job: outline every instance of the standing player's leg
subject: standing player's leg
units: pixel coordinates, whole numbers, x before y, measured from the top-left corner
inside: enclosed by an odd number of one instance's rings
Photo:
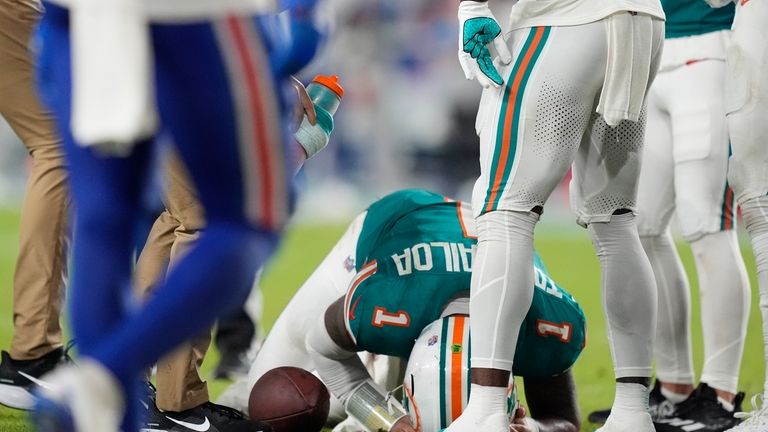
[[[648,116],[638,188],[637,211],[637,224],[641,242],[652,267],[658,289],[658,315],[654,356],[656,360],[656,373],[664,397],[675,403],[682,402],[694,389],[695,377],[693,366],[690,321],[690,311],[691,303],[689,282],[670,231],[670,222],[675,209],[675,181],[673,155],[673,126],[669,111],[669,99],[675,96],[677,82],[672,72],[658,74],[649,92],[648,101]],[[664,414],[652,409],[652,415]]]
[[[571,199],[581,224],[587,226],[601,264],[601,288],[608,335],[617,383],[614,404],[604,427],[604,431],[654,430],[648,410],[648,398],[656,324],[657,295],[653,271],[642,247],[634,220],[636,190],[644,135],[645,114],[639,122],[623,121],[616,127],[609,127],[600,115],[595,114],[574,164],[574,174],[571,184]]]
[[[231,18],[220,22],[152,26],[159,106],[163,122],[170,132],[190,170],[208,217],[208,228],[195,247],[175,268],[153,298],[135,314],[126,317],[126,312],[110,305],[108,300],[121,300],[119,286],[107,291],[109,296],[94,308],[84,309],[98,316],[111,312],[109,322],[94,326],[101,340],[89,337],[87,368],[61,372],[52,395],[42,402],[55,401],[51,406],[41,407],[38,425],[68,423],[68,412],[83,431],[108,431],[117,429],[113,419],[120,414],[120,402],[134,400],[127,390],[134,386],[141,371],[175,346],[208,328],[218,316],[242,304],[247,296],[257,269],[267,258],[276,244],[278,231],[287,218],[289,189],[283,138],[281,109],[265,52],[258,39],[251,39],[258,33],[250,19]],[[116,161],[103,157],[96,166],[88,166],[88,149],[73,151],[71,162],[85,165],[93,191],[83,177],[73,177],[73,189],[92,193],[96,198],[117,196],[117,202],[105,202],[106,210],[90,208],[95,204],[84,201],[77,222],[101,235],[94,240],[83,235],[75,254],[106,236],[112,241],[125,240],[137,210],[129,205],[138,202],[149,148],[146,143],[137,146],[129,158]],[[117,271],[90,290],[100,291],[122,283],[122,259],[126,260],[126,276],[130,275],[130,252],[123,249],[119,247],[102,247],[100,252],[90,257],[92,262],[116,261]],[[50,55],[59,62],[56,72],[68,71],[66,11],[56,9],[64,14],[55,29],[40,30],[54,32],[48,39],[64,48]],[[115,400],[73,400],[66,397],[89,374],[105,377],[100,388],[87,391],[87,397],[101,391]],[[84,429],[84,405],[109,408],[101,424]],[[108,272],[100,266],[83,266],[91,271],[78,273],[88,278]],[[118,221],[126,221],[118,232],[112,232],[112,212],[118,212]],[[234,71],[229,49],[236,49],[241,56],[234,58],[241,69]],[[95,176],[103,176],[112,182],[93,182]],[[124,425],[124,430],[136,430],[136,423]],[[248,93],[239,93],[238,85],[248,89]],[[58,119],[67,126],[68,115]],[[100,298],[106,295],[95,293],[93,297]]]
[[[165,282],[141,310],[116,329],[107,343],[102,344],[94,357],[109,368],[124,383],[171,348],[208,328],[216,318],[242,304],[250,291],[256,271],[267,259],[276,245],[278,234],[289,213],[290,186],[283,132],[282,106],[278,96],[279,86],[272,77],[267,56],[254,21],[246,18],[231,17],[226,19],[192,24],[154,25],[152,29],[160,115],[188,168],[206,213],[207,223],[205,232],[192,249],[170,272]]]
[[[682,234],[691,246],[697,269],[701,301],[702,322],[704,341],[704,364],[700,381],[714,389],[727,411],[733,411],[733,404],[736,394],[751,299],[748,280],[735,231],[736,212],[734,195],[726,180],[730,144],[725,117],[724,95],[725,65],[723,61],[705,60],[685,66],[678,71],[682,75],[676,81],[676,86],[684,96],[670,101],[672,116],[677,220]],[[704,387],[699,393],[710,393]],[[693,418],[697,415],[692,412],[687,414]]]
[[[768,134],[768,85],[763,78],[768,70],[768,41],[765,37],[764,24],[768,18],[768,3],[743,2],[737,6],[732,42],[727,61],[728,67],[726,93],[726,106],[733,154],[730,159],[728,178],[736,194],[736,198],[741,207],[746,227],[751,239],[757,267],[766,367],[768,372],[768,148],[765,144],[765,138]],[[748,421],[733,429],[740,431],[761,431],[768,427],[768,409],[763,401],[763,408],[754,413]],[[768,400],[768,375],[766,376],[762,401]]]
[[[595,65],[605,65],[605,36],[603,23],[571,27],[538,27],[514,32],[511,42],[516,60],[501,71],[506,83],[502,89],[485,89],[478,114],[478,131],[481,142],[481,175],[475,186],[473,201],[478,227],[478,247],[473,267],[470,312],[475,318],[472,328],[472,372],[471,397],[467,408],[446,430],[453,432],[485,430],[494,432],[507,430],[506,407],[506,388],[512,366],[519,329],[532,301],[533,232],[546,200],[568,170],[588,122],[590,109],[602,83],[602,74],[595,71]]]
[[[141,212],[147,175],[152,154],[150,142],[138,142],[129,157],[108,157],[92,147],[82,147],[74,141],[69,129],[71,118],[71,61],[69,41],[69,15],[67,11],[54,5],[46,5],[46,11],[38,30],[42,44],[40,56],[40,84],[44,98],[53,111],[62,137],[69,167],[73,201],[77,214],[74,223],[73,274],[71,280],[69,302],[70,318],[82,360],[75,376],[71,369],[54,373],[49,382],[58,384],[41,390],[48,399],[41,400],[38,421],[40,428],[48,420],[47,415],[53,414],[52,421],[63,421],[47,403],[65,403],[79,414],[74,423],[82,430],[113,430],[125,412],[124,428],[130,430],[136,427],[139,399],[138,372],[119,386],[111,372],[90,358],[96,356],[101,343],[110,338],[133,307],[131,297],[134,233],[135,223]]]
[[[258,336],[257,322],[247,311],[243,307],[219,320],[214,333],[214,343],[219,354],[219,361],[211,375],[215,379],[222,379],[235,380],[247,375],[250,365],[251,354],[249,354]],[[255,284],[253,290],[260,290]],[[253,292],[249,298],[257,294]]]
[[[601,116],[594,115],[574,164],[574,175],[571,185],[572,204],[578,215],[579,223],[588,228],[602,267],[601,287],[616,381],[616,393],[611,413],[601,431],[606,432],[655,430],[648,411],[648,390],[652,368],[653,348],[656,328],[657,294],[653,271],[640,242],[634,217],[640,162],[645,130],[646,113],[642,111],[637,122],[624,120],[614,127],[608,126]],[[642,43],[649,42],[648,51],[650,62],[642,67],[648,67],[650,73],[648,85],[652,82],[659,64],[665,23],[647,16],[631,14],[632,27],[645,27],[649,33]],[[640,56],[636,61],[648,61]]]

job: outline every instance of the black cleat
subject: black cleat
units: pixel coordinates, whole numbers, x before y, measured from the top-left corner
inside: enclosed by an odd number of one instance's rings
[[[0,352],[0,404],[16,409],[29,410],[34,406],[34,399],[31,392],[32,388],[42,383],[40,377],[50,372],[59,365],[67,361],[67,357],[64,349],[58,348],[37,359],[29,360],[15,360],[11,358],[9,353],[5,351]]]
[[[655,384],[649,395],[649,411],[653,420],[656,421],[669,417],[674,410],[675,405],[664,397],[661,392],[661,384],[657,379]],[[595,411],[589,414],[588,418],[589,422],[597,424],[604,424],[611,412],[610,408],[605,410]]]
[[[179,412],[161,412],[156,406],[153,400],[148,403],[148,414],[146,423],[139,432],[272,432],[271,427],[265,423],[250,421],[237,411],[231,408],[209,402],[188,410]]]
[[[702,382],[697,389],[687,399],[676,406],[674,411],[669,418],[659,420],[654,423],[657,432],[686,432],[690,431],[701,432],[723,432],[739,424],[740,420],[735,417],[733,412],[727,411],[718,401],[716,391]],[[742,402],[744,398],[744,393],[738,393],[734,401],[735,411],[740,411]]]

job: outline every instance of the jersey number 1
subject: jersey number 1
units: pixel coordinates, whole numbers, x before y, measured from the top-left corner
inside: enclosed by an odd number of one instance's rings
[[[385,308],[375,306],[373,315],[372,324],[375,327],[393,326],[398,327],[408,327],[410,324],[410,317],[408,313],[402,310],[395,313],[388,312]]]
[[[561,342],[566,343],[570,342],[572,335],[572,323],[564,322],[560,324],[540,319],[536,321],[536,331],[539,336],[543,337],[556,336]]]

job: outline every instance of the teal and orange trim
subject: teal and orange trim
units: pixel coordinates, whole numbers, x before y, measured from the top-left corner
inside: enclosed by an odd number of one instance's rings
[[[440,355],[439,366],[440,364],[439,373],[440,375],[439,380],[440,414],[440,427],[445,429],[448,425],[446,403],[446,384],[445,373],[443,373],[444,367],[446,363],[446,352],[447,348],[446,346],[448,338],[448,329],[449,319],[443,319],[442,321]]]
[[[469,377],[469,350],[463,341],[468,340],[469,330],[469,322],[466,316],[443,317],[442,323],[439,367],[440,427],[444,429],[460,416],[469,397],[468,393],[470,385]]]
[[[489,179],[489,186],[486,194],[485,205],[481,213],[497,210],[500,199],[509,179],[517,150],[522,104],[525,90],[531,74],[551,33],[551,27],[533,27],[530,32],[507,80],[501,107],[495,146]]]
[[[735,195],[727,180],[726,179],[723,197],[723,203],[721,209],[721,217],[720,230],[722,231],[734,229],[736,218],[736,212]],[[728,153],[729,159],[732,154],[732,146],[730,143]]]
[[[722,231],[734,229],[735,224],[736,212],[735,195],[732,189],[726,181],[723,197],[723,202],[721,210],[721,219],[720,230]]]

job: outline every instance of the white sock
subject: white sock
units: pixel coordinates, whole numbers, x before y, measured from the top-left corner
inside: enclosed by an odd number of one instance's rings
[[[735,231],[729,230],[706,235],[691,243],[697,269],[701,299],[702,321],[702,330],[704,338],[704,363],[701,379],[712,387],[734,393],[737,389],[739,374],[747,328],[751,296],[748,278]]]
[[[466,407],[459,417],[452,422],[446,430],[446,432],[508,432],[509,428],[509,418],[506,412],[507,394],[507,387],[494,387],[471,384],[470,393],[470,399]]]
[[[735,408],[734,404],[718,396],[717,400],[720,405],[726,410],[730,412],[734,412]]]
[[[760,299],[760,308],[763,326],[764,349],[766,366],[765,371],[768,372],[768,197],[762,196],[742,203],[741,207],[747,231],[749,232],[754,252],[758,276]],[[764,385],[764,400],[768,400],[768,373],[766,373],[766,377]]]
[[[476,384],[471,384],[470,394],[472,402],[473,409],[479,410],[481,414],[487,415],[494,414],[501,412],[506,412],[507,400],[507,388],[505,387],[484,386]]]
[[[596,252],[600,259],[602,271],[601,284],[604,311],[606,316],[608,336],[612,354],[616,377],[651,377],[653,349],[656,327],[657,303],[657,293],[653,272],[647,257],[641,245],[634,220],[634,215],[629,214],[613,215],[609,223],[593,223],[588,226]]]
[[[471,329],[471,362],[473,368],[490,368],[511,371],[520,327],[531,305],[533,296],[533,232],[539,216],[534,212],[492,211],[477,218],[478,243],[473,265],[471,284],[470,314],[473,318]],[[475,399],[473,394],[469,400]]]
[[[649,396],[649,391],[647,387],[641,384],[617,382],[614,403],[611,410],[621,411],[644,412],[648,412]]]
[[[662,394],[666,399],[674,404],[678,404],[682,402],[687,399],[689,395],[675,392],[666,388],[662,386],[661,391]]]
[[[640,240],[652,267],[658,289],[658,313],[655,348],[654,353],[656,361],[656,377],[663,382],[686,383],[693,384],[695,379],[693,366],[690,321],[690,289],[688,279],[669,230],[658,236],[641,236]]]

